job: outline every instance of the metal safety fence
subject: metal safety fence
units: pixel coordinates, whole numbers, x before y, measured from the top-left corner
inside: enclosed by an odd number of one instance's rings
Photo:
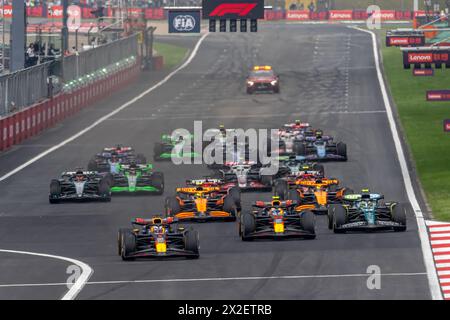
[[[4,75],[0,77],[0,117],[4,116],[45,99],[58,93],[63,84],[90,74],[94,74],[98,71],[131,57],[134,59],[138,56],[138,36],[136,34],[103,45],[61,58],[9,74]],[[100,79],[92,79],[95,81]]]
[[[0,117],[19,110],[24,107],[31,105],[48,96],[48,78],[51,74],[51,62],[48,62],[12,73],[4,75],[0,77]]]
[[[71,80],[77,79],[83,76],[94,72],[105,67],[132,56],[136,57],[138,54],[138,39],[137,34],[124,38],[75,54],[65,57],[62,68],[62,77],[64,82],[67,82]]]

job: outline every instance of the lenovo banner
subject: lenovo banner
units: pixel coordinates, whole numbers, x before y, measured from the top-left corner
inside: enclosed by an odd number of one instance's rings
[[[330,10],[329,13],[329,20],[352,20],[353,18],[353,10]]]
[[[431,90],[426,92],[426,100],[429,101],[450,101],[450,90]]]
[[[404,68],[409,68],[411,64],[416,65],[427,64],[427,65],[431,64],[435,64],[436,68],[441,68],[445,64],[448,68],[450,65],[450,51],[448,50],[430,49],[418,51],[413,49],[409,50],[408,49],[403,51],[403,60]]]
[[[310,15],[309,11],[290,10],[289,9],[286,13],[286,20],[299,20],[301,21],[310,19]]]
[[[433,76],[434,74],[434,69],[429,68],[427,69],[414,69],[413,71],[413,75],[416,76]]]
[[[399,47],[416,46],[424,46],[425,44],[425,36],[405,36],[387,35],[386,38],[386,46],[390,47],[393,46]]]
[[[202,6],[203,18],[208,19],[264,19],[264,0],[202,0]]]

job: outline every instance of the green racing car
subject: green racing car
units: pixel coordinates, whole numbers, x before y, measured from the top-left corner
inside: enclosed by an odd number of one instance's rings
[[[167,134],[163,134],[160,142],[155,143],[154,148],[154,160],[157,161],[171,160],[173,158],[191,158],[200,157],[201,154],[194,152],[194,148],[193,143],[190,147],[191,152],[184,152],[184,147],[187,142],[181,137],[178,139],[173,139],[171,135]],[[193,137],[191,134],[190,139],[192,143]]]
[[[131,193],[152,194],[161,195],[164,191],[164,176],[162,172],[154,172],[152,164],[132,164],[128,165],[119,165],[117,174],[109,174],[111,181],[111,193]]]

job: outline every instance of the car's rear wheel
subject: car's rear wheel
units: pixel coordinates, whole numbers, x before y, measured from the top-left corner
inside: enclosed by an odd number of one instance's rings
[[[163,154],[164,148],[163,144],[159,143],[155,143],[153,150],[153,159],[156,161],[162,160],[161,157],[162,152]]]
[[[155,172],[152,174],[152,178],[151,180],[152,186],[159,190],[156,192],[156,194],[161,195],[164,193],[164,176],[162,172]]]
[[[184,233],[184,247],[186,248],[184,249],[194,254],[186,257],[189,259],[198,259],[199,257],[199,236],[198,231],[196,231],[192,229],[188,230]]]
[[[256,229],[256,225],[255,216],[249,213],[245,213],[241,215],[241,219],[240,223],[241,227],[241,239],[244,241],[250,241],[254,239],[250,236]]]
[[[314,164],[313,165],[313,170],[317,171],[319,172],[321,176],[325,176],[325,170],[323,165],[316,163]]]
[[[118,254],[120,257],[122,253],[122,249],[123,235],[129,233],[133,231],[129,228],[120,228],[118,232]]]
[[[101,180],[100,180],[98,188],[98,192],[103,201],[107,202],[111,201],[111,198],[110,185],[108,181],[108,179],[104,178]]]
[[[238,211],[242,210],[241,209],[241,196],[240,189],[237,187],[231,187],[228,192],[228,196],[230,196],[233,200]]]
[[[288,195],[288,185],[287,181],[283,180],[277,180],[275,183],[274,191],[274,195],[279,197],[281,201],[282,200],[285,200]]]
[[[271,187],[273,183],[273,176],[271,175],[261,175],[261,183],[265,186],[269,186]]]
[[[304,230],[311,234],[313,234],[315,238],[315,217],[313,212],[309,211],[305,211],[301,213],[301,215],[300,222],[303,229]]]
[[[174,217],[177,213],[181,212],[181,208],[180,204],[178,200],[175,196],[171,196],[166,199],[166,216],[170,217],[170,216]]]
[[[306,156],[307,152],[307,150],[306,145],[302,142],[296,142],[295,141],[293,150],[296,155],[302,156]]]
[[[98,165],[95,159],[91,159],[88,164],[87,169],[89,171],[98,171]]]
[[[342,142],[338,142],[336,146],[336,150],[337,154],[338,155],[344,158],[343,160],[347,161],[347,146],[346,144]]]
[[[300,204],[301,200],[300,196],[297,189],[292,189],[288,191],[288,195],[287,199],[290,200],[292,200],[297,202],[297,204]]]
[[[406,231],[406,212],[404,206],[400,204],[396,204],[392,207],[391,211],[391,215],[392,221],[399,223],[402,226],[394,227],[395,232],[396,231],[397,231],[401,232]]]
[[[136,157],[136,163],[139,164],[146,164],[147,162],[147,161],[146,157],[142,154],[137,154]]]
[[[235,200],[229,195],[227,195],[226,197],[225,195],[223,206],[223,211],[230,213],[233,218],[235,218],[232,220],[235,220],[237,215],[237,209],[235,204]]]

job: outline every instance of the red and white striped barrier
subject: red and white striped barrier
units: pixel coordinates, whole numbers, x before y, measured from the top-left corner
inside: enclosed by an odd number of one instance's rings
[[[59,94],[51,99],[46,100],[0,119],[0,151],[4,150],[29,138],[37,134],[76,113],[83,108],[88,106],[109,95],[113,92],[127,85],[136,80],[141,70],[139,58],[136,63],[128,68],[117,72],[103,79],[80,88],[70,93]]]
[[[428,228],[430,237],[430,242],[432,250],[437,273],[441,288],[443,296],[445,300],[450,300],[450,223],[437,222],[433,221],[427,221]]]

